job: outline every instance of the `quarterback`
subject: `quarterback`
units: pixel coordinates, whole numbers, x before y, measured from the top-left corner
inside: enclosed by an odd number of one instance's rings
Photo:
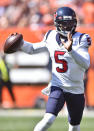
[[[48,101],[46,107],[46,111],[44,116],[42,120],[38,123],[34,129],[34,131],[45,131],[51,126],[58,115],[58,114],[63,107],[66,101],[66,103],[68,111],[68,117],[69,127],[68,131],[80,131],[80,124],[82,117],[85,103],[84,92],[84,86],[83,79],[85,70],[89,68],[90,62],[90,57],[88,51],[88,49],[91,44],[91,39],[89,35],[84,33],[76,32],[77,21],[76,16],[74,10],[68,7],[60,7],[62,8],[58,8],[54,15],[54,23],[56,27],[56,30],[49,30],[44,37],[43,41],[36,43],[33,44],[26,41],[24,41],[23,46],[22,44],[21,50],[27,53],[31,54],[36,53],[41,51],[45,48],[47,49],[50,55],[52,62],[52,78],[50,84],[50,91]]]

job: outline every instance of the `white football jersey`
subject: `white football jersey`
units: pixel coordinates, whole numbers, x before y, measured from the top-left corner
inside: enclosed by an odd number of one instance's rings
[[[91,43],[91,40],[88,34],[83,34],[79,32],[77,32],[73,35],[72,39],[73,37],[72,51],[68,52],[67,49],[66,50],[61,42],[59,34],[55,31],[57,30],[53,30],[46,33],[46,34],[42,42],[37,43],[33,44],[27,43],[29,42],[24,42],[24,44],[22,48],[22,50],[28,53],[35,53],[41,49],[46,48],[48,49],[52,62],[52,77],[51,84],[52,86],[56,86],[63,89],[63,91],[72,93],[77,94],[85,93],[84,92],[84,85],[83,81],[84,75],[85,70],[89,67],[90,61],[89,53],[88,52],[88,48]],[[67,40],[66,43],[67,45]]]

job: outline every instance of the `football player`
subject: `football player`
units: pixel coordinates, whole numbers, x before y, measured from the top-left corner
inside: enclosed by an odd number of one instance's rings
[[[52,62],[52,79],[50,83],[50,91],[48,101],[46,107],[46,112],[42,120],[38,123],[34,129],[34,131],[46,131],[52,124],[56,118],[66,102],[67,107],[68,111],[68,115],[69,127],[68,131],[80,131],[80,124],[82,117],[85,104],[84,91],[84,86],[83,79],[85,70],[89,68],[90,62],[90,57],[88,51],[88,49],[91,44],[91,39],[89,35],[78,32],[76,32],[77,20],[76,15],[74,10],[68,7],[62,7],[58,9],[57,10],[54,15],[54,23],[56,27],[56,29],[55,30],[51,30],[47,32],[44,38],[41,42],[33,44],[25,41],[21,48],[21,50],[27,53],[31,54],[39,52],[46,48],[48,49]]]

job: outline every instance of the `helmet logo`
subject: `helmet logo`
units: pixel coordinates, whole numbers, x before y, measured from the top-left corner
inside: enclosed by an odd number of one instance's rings
[[[57,12],[55,12],[54,17],[55,20],[57,16]]]

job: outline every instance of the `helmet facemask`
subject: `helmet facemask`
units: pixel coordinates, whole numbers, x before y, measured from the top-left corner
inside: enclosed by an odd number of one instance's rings
[[[67,35],[70,31],[72,34],[75,30],[77,22],[76,20],[61,20],[63,21],[58,21],[56,22],[55,20],[55,25],[58,33],[66,37],[67,37]]]
[[[67,35],[70,31],[72,34],[75,30],[76,26],[76,20],[74,25],[74,22],[71,20],[67,20],[69,21],[60,21],[56,23],[57,32],[66,37],[67,37]]]

